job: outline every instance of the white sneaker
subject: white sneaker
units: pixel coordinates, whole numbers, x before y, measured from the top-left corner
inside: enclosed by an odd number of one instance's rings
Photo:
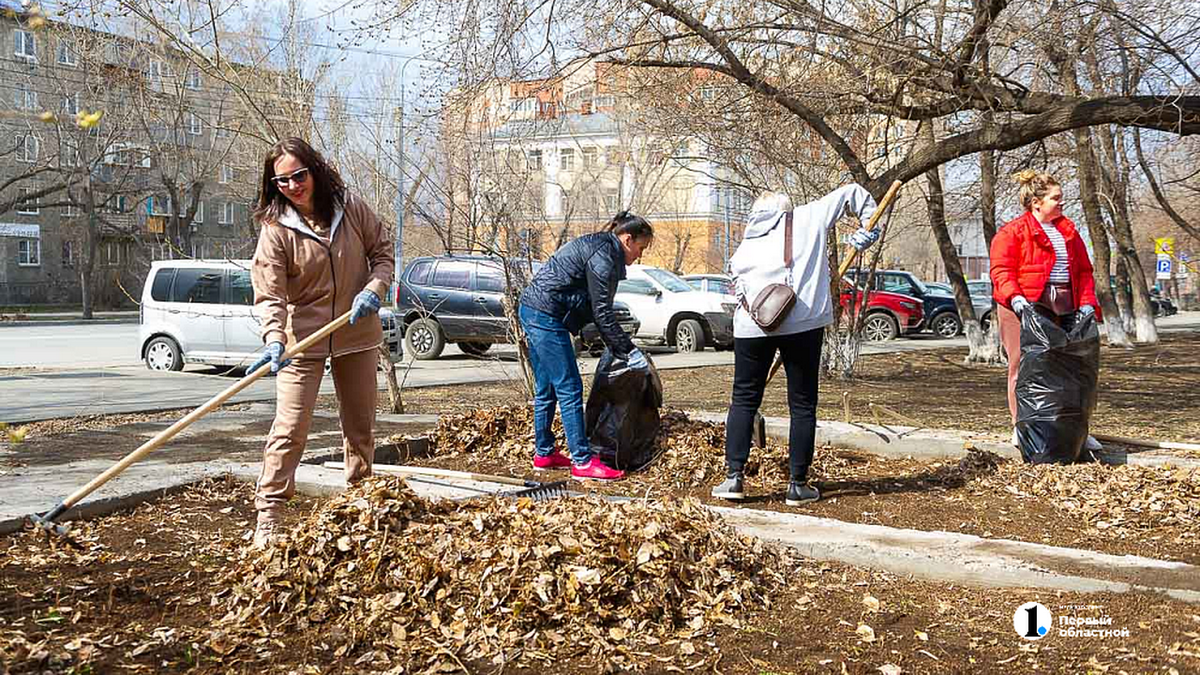
[[[276,522],[272,521],[261,521],[257,523],[253,539],[252,548],[260,550],[273,546],[277,543],[280,537],[279,529]]]
[[[1014,427],[1011,441],[1011,445],[1015,447],[1020,447],[1018,434],[1016,429]]]
[[[1093,452],[1099,451],[1103,449],[1102,444],[1095,438],[1091,435],[1088,435],[1084,444],[1084,449]]]

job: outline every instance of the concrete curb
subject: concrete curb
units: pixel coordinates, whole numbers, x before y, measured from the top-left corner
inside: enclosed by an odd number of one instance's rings
[[[34,320],[0,321],[0,328],[8,327],[35,326],[68,326],[101,325],[136,324],[140,322],[137,315],[130,317],[100,318],[88,320],[84,319],[52,319]]]

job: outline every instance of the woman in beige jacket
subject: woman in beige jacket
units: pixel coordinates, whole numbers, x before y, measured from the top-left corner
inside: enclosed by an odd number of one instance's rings
[[[374,213],[361,200],[348,193],[337,171],[303,139],[289,138],[274,145],[265,158],[260,200],[254,215],[261,229],[252,267],[255,309],[266,348],[251,370],[269,362],[277,377],[277,406],[275,419],[268,436],[255,501],[258,514],[254,545],[262,548],[274,540],[282,506],[295,492],[294,474],[303,454],[326,359],[330,359],[339,404],[347,482],[353,484],[370,475],[374,452],[373,428],[376,409],[376,351],[382,340],[382,327],[376,315],[390,285],[394,265],[391,237]],[[285,346],[299,342],[351,309],[351,323],[335,332],[330,338],[292,360],[281,361]]]

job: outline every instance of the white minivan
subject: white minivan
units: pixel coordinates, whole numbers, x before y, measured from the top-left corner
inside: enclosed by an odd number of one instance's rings
[[[166,260],[153,262],[142,293],[139,334],[140,354],[149,369],[179,371],[187,363],[237,367],[250,365],[263,347],[258,319],[252,314],[253,294],[250,277],[251,260]],[[401,351],[394,314],[385,307],[379,311],[385,338],[394,355]]]

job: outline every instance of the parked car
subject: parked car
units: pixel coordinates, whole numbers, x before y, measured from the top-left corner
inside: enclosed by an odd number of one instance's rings
[[[1156,317],[1172,316],[1178,312],[1178,308],[1170,298],[1162,294],[1158,287],[1150,288],[1150,300],[1152,308]]]
[[[733,296],[697,291],[681,278],[668,270],[640,264],[627,266],[627,279],[619,282],[616,297],[631,308],[640,325],[635,337],[642,341],[673,346],[680,352],[698,352],[711,345],[717,348],[729,348],[733,342],[733,316],[737,301]]]
[[[187,363],[227,366],[244,366],[254,361],[263,346],[258,319],[252,314],[253,296],[249,260],[170,260],[153,262],[143,290],[139,320],[140,356],[150,370],[179,371]],[[395,315],[385,307],[379,313],[386,341],[395,359],[402,353]]]
[[[510,280],[518,293],[542,265],[539,261],[509,260],[507,274],[503,260],[487,255],[452,255],[418,257],[408,264],[394,299],[396,311],[400,316],[406,349],[418,360],[431,360],[440,357],[447,343],[455,343],[465,354],[482,357],[493,344],[510,343],[512,337],[504,307],[505,290]],[[629,308],[617,306],[617,318],[623,330],[632,335],[636,333],[639,325]],[[598,338],[594,325],[589,324],[581,330],[582,347],[590,347]]]
[[[582,328],[579,336],[576,341],[576,354],[586,351],[593,356],[598,356],[602,353],[605,346],[597,328],[594,323],[588,323]],[[614,300],[614,311],[617,320],[623,331],[630,336],[635,336],[640,328],[640,321],[633,316],[631,308],[626,304],[618,300]]]
[[[980,321],[984,332],[988,329],[991,319],[992,303],[990,282],[972,282],[968,281],[967,285],[976,319]],[[933,282],[925,282],[925,286],[932,293],[954,299],[953,289],[949,284]],[[972,284],[985,283],[987,288],[981,295],[972,290]]]
[[[989,328],[992,321],[994,308],[992,283],[987,279],[967,281],[968,290],[971,296],[973,306],[980,321],[982,329],[986,332]]]
[[[867,293],[855,290],[847,278],[843,286],[840,301],[842,311],[846,312],[856,308],[858,312],[865,311],[862,305],[864,296],[866,296],[865,316],[863,320],[863,338],[872,342],[886,341],[918,331],[923,323],[924,318],[922,302],[914,297],[886,291],[871,291]]]
[[[923,312],[925,320],[918,330],[929,330],[939,336],[947,338],[958,336],[962,331],[962,321],[958,313],[954,298],[930,293],[924,283],[910,272],[899,270],[876,270],[874,277],[873,290],[898,293],[916,298],[923,303]],[[869,270],[858,268],[850,270],[849,275],[858,285],[864,284],[869,274]]]
[[[712,274],[693,274],[680,277],[687,282],[694,290],[732,296],[736,295],[734,290],[732,278],[728,275]]]

